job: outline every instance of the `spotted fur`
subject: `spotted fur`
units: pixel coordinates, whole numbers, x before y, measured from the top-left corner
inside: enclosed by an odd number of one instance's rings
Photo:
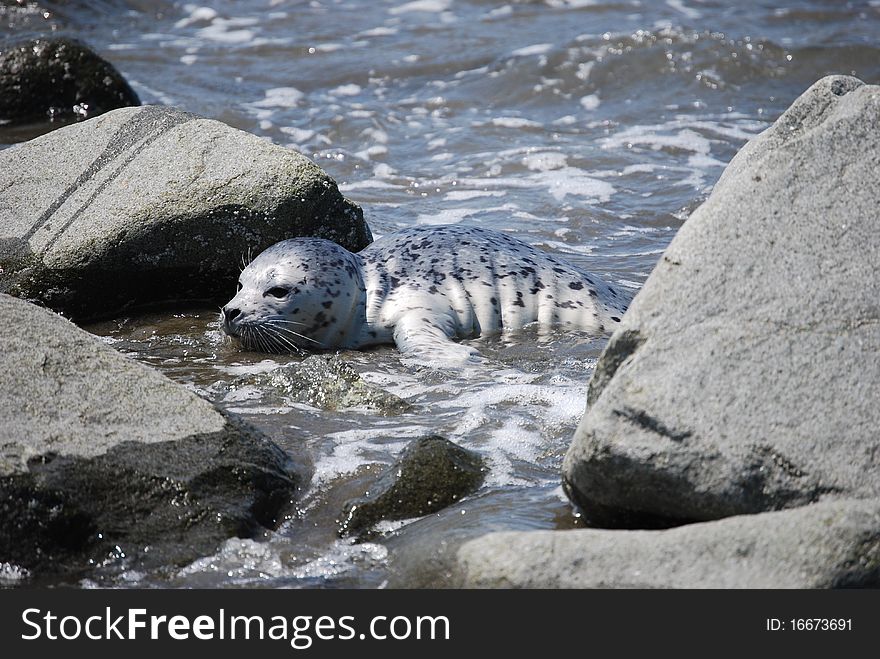
[[[620,292],[578,268],[502,233],[475,227],[449,226],[411,228],[383,237],[355,255],[326,239],[300,238],[283,241],[262,252],[241,274],[239,293],[225,306],[221,319],[224,330],[254,350],[283,351],[293,347],[332,348],[354,348],[394,342],[402,352],[430,354],[439,350],[462,356],[472,355],[474,350],[450,343],[453,338],[468,338],[522,328],[536,322],[542,326],[560,325],[600,333],[608,333],[621,318],[626,303]]]

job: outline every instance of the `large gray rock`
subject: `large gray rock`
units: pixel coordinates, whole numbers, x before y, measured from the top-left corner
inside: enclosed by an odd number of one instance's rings
[[[208,402],[146,366],[133,362],[56,314],[14,298],[0,294],[0,488],[0,563],[9,562],[37,572],[77,571],[115,556],[146,565],[181,564],[213,551],[228,536],[250,536],[272,526],[293,497],[296,481],[286,454],[248,425],[220,413]]]
[[[41,38],[17,43],[0,43],[0,120],[13,121],[75,117],[79,119],[94,117],[116,108],[140,105],[138,97],[115,67],[80,41],[64,38]]]
[[[354,251],[363,248],[372,239],[359,208],[342,197],[332,179],[305,157],[227,125],[169,108],[149,106],[117,110],[0,152],[0,291],[39,302],[78,318],[107,314],[127,304],[186,299],[211,299],[224,302],[234,290],[243,259],[280,240],[295,236],[315,236],[331,239]]]
[[[880,247],[880,88],[839,76],[821,79],[793,104],[773,126],[745,146],[729,165],[708,200],[685,223],[625,315],[601,357],[588,389],[588,408],[563,463],[566,490],[593,523],[603,526],[645,526],[781,509],[829,498],[880,497],[880,404],[880,277],[877,270]]]
[[[785,511],[734,517],[661,531],[576,530],[493,533],[465,543],[458,551],[455,567],[456,585],[465,587],[574,588],[795,588],[880,587],[880,500],[848,500],[822,503]]]

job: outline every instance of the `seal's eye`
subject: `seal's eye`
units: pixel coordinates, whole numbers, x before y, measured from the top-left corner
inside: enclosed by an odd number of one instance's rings
[[[277,298],[283,298],[287,296],[289,292],[288,290],[282,287],[274,287],[269,289],[264,293],[264,297],[267,296],[271,296]]]

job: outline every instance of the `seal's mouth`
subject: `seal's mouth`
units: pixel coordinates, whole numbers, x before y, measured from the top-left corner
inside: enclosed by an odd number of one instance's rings
[[[323,347],[321,343],[296,331],[293,327],[300,324],[281,318],[272,318],[254,322],[232,323],[221,314],[221,329],[230,337],[236,341],[245,349],[251,351],[279,354],[292,353],[305,354],[304,347],[319,349]]]

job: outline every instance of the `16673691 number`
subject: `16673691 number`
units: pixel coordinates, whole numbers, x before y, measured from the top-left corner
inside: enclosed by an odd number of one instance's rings
[[[777,618],[766,618],[766,631],[852,631],[853,627],[852,618],[793,618],[784,620]]]
[[[790,618],[791,631],[852,631],[852,619],[818,618]]]

